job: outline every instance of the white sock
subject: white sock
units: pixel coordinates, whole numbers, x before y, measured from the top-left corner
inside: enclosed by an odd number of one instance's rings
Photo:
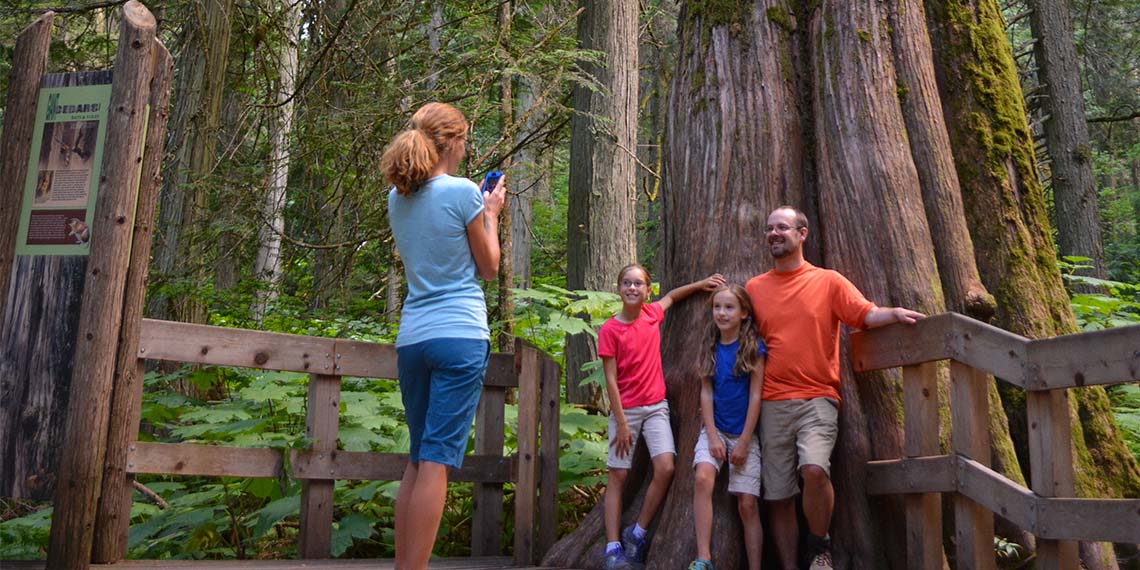
[[[641,527],[639,523],[635,523],[632,533],[635,538],[639,540],[643,539],[645,536],[647,531]]]
[[[621,542],[608,542],[606,548],[605,554],[608,555],[621,550],[622,548]]]

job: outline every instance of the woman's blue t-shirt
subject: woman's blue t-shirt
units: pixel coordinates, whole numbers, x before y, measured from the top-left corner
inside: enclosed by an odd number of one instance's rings
[[[729,344],[717,343],[714,372],[712,378],[714,419],[717,429],[726,434],[736,436],[743,434],[749,402],[750,374],[734,374],[733,370],[736,363],[736,356],[739,349],[739,339]],[[757,355],[767,356],[767,350],[763,340],[758,339]]]
[[[484,202],[477,185],[468,179],[443,174],[428,180],[416,191],[401,197],[394,188],[388,194],[388,210],[391,229],[404,266],[408,292],[403,305],[396,346],[401,347],[436,338],[490,339],[485,298],[477,279],[476,265],[469,244],[466,231],[467,225],[483,212]]]

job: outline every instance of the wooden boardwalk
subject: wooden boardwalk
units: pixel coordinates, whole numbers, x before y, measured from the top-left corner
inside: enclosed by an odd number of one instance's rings
[[[210,560],[206,561],[188,560],[123,560],[113,564],[91,564],[91,569],[140,570],[293,570],[308,569],[331,570],[391,570],[395,567],[393,559],[364,559],[324,560],[308,559],[306,560]],[[468,558],[447,558],[431,559],[428,568],[446,570],[477,570],[488,569],[521,570],[511,557],[472,557]],[[0,567],[4,570],[44,570],[46,565],[45,560],[27,561],[0,560]]]

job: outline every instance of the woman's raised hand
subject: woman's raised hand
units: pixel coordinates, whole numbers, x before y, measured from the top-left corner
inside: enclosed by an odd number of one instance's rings
[[[502,210],[506,202],[506,196],[507,188],[505,185],[506,175],[500,177],[494,189],[481,188],[486,180],[479,185],[484,199],[484,207],[486,212],[497,217]]]

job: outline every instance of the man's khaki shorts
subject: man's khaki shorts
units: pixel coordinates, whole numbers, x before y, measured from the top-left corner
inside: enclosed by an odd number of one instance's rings
[[[729,473],[728,492],[735,494],[746,494],[759,497],[761,484],[761,454],[757,438],[752,437],[748,445],[748,452],[744,464],[740,465],[729,464]],[[694,468],[701,463],[707,463],[713,465],[719,473],[723,462],[714,458],[709,451],[709,438],[703,425],[696,444],[693,464]],[[718,430],[714,437],[719,437],[724,444],[726,460],[738,444],[739,436],[730,436]]]
[[[640,436],[644,436],[651,459],[663,453],[675,453],[675,445],[670,423],[669,409],[667,399],[654,404],[623,409],[634,442],[625,457],[618,457],[614,440],[617,430],[616,421],[612,412],[609,417],[608,439],[609,447],[607,462],[607,468],[629,469],[632,464],[633,452]]]
[[[793,496],[799,492],[799,486],[797,466],[817,465],[830,475],[830,456],[837,440],[838,428],[838,402],[834,399],[822,398],[773,401],[763,401],[760,415],[762,456],[764,461],[763,480],[765,500],[782,500]]]

